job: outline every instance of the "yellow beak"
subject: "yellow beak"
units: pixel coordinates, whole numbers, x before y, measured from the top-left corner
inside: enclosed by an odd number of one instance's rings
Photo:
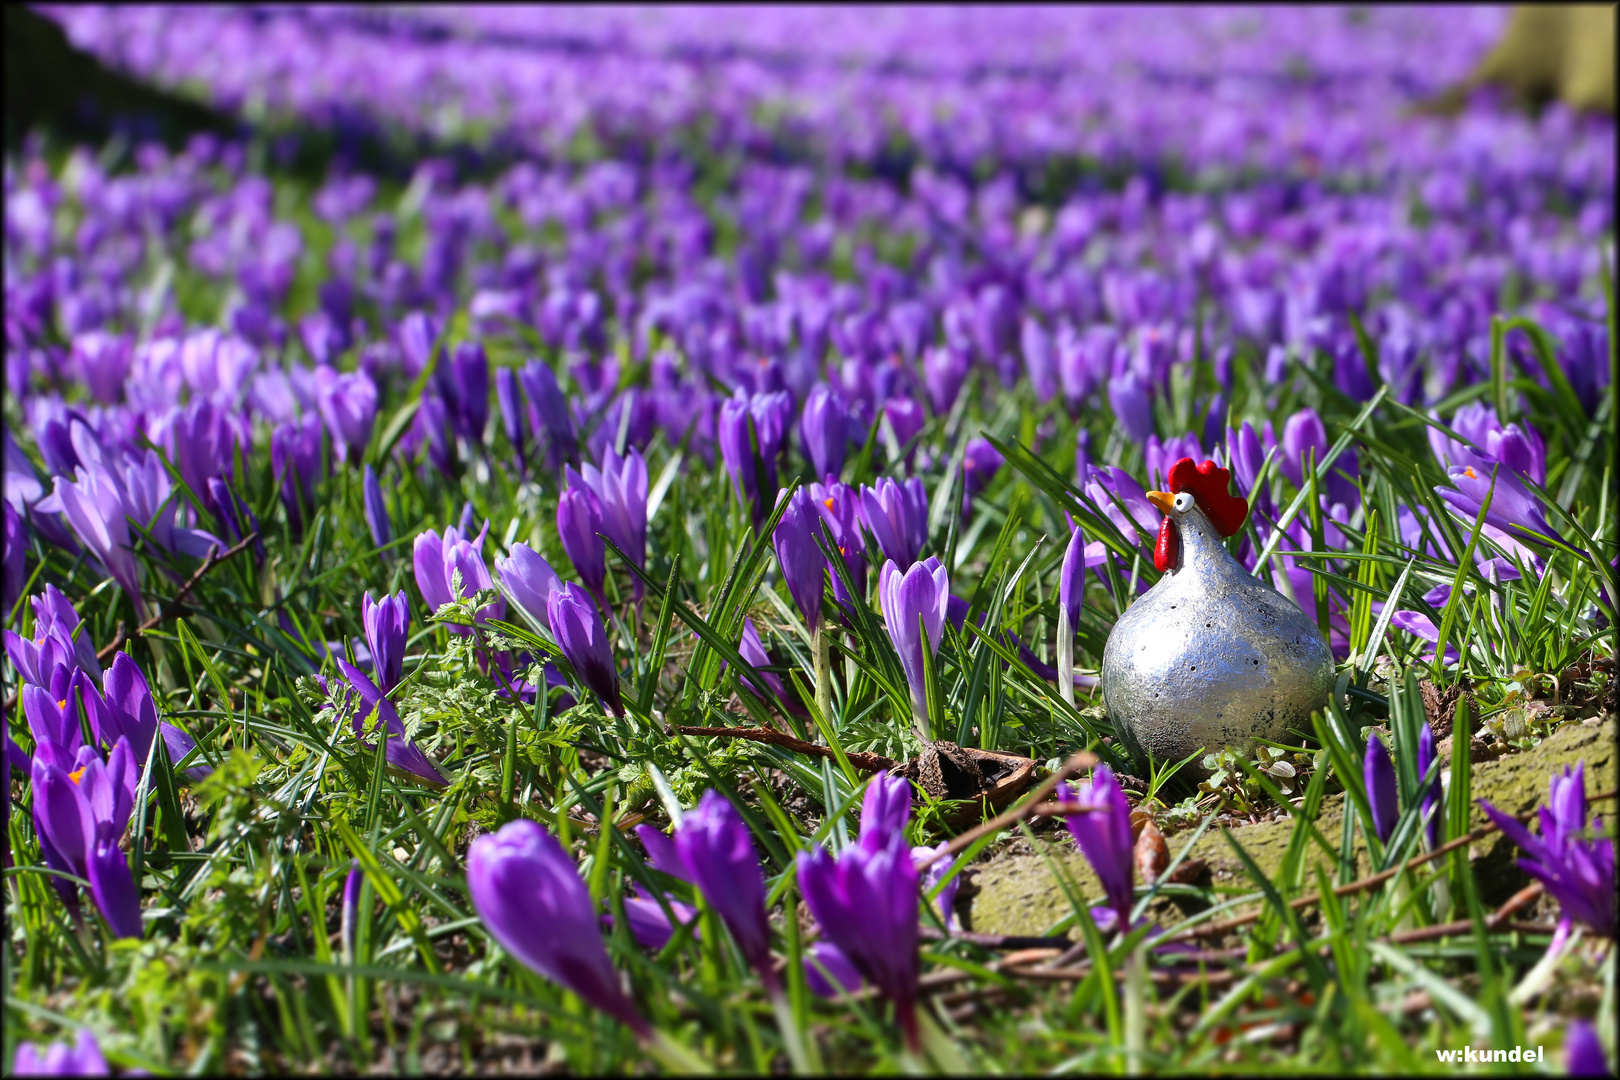
[[[1165,514],[1170,514],[1173,508],[1174,494],[1160,491],[1150,491],[1146,493],[1146,498]]]

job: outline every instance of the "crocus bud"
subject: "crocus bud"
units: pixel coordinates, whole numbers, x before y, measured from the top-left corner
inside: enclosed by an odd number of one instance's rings
[[[576,441],[566,399],[560,390],[554,373],[543,361],[535,360],[524,367],[518,376],[524,392],[538,422],[537,429],[545,430],[548,446],[548,452],[553,468],[572,457],[575,451]]]
[[[1079,527],[1075,527],[1061,563],[1059,581],[1059,603],[1061,611],[1067,615],[1070,634],[1078,627],[1084,592],[1085,540],[1083,532]]]
[[[1380,841],[1387,841],[1394,828],[1397,817],[1397,792],[1395,771],[1388,751],[1375,732],[1370,733],[1364,759],[1364,781],[1366,794],[1371,807],[1374,826]]]
[[[747,397],[740,390],[734,397],[721,404],[717,427],[717,439],[720,445],[722,459],[731,477],[738,500],[748,506],[756,521],[761,520],[759,497],[759,477],[755,464],[753,439],[751,435],[751,419]]]
[[[649,1035],[649,1028],[623,990],[599,935],[595,905],[571,858],[552,835],[535,822],[521,818],[474,840],[468,852],[467,885],[473,906],[491,936],[520,963],[578,995],[588,1007],[611,1015],[641,1036]]]
[[[579,679],[601,698],[615,716],[623,716],[623,707],[611,647],[597,609],[586,592],[570,581],[549,595],[547,609],[550,630]]]
[[[731,803],[716,790],[708,789],[695,810],[687,812],[672,841],[689,880],[695,884],[725,924],[747,962],[754,967],[769,990],[774,990],[778,982],[772,964],[764,876],[747,826]]]
[[[858,844],[874,851],[888,844],[895,836],[903,833],[911,815],[912,783],[904,776],[893,770],[875,775],[866,787],[861,808]]]
[[[1003,455],[984,437],[975,437],[966,444],[962,465],[964,488],[964,499],[977,495],[991,482],[1004,461]]]
[[[891,560],[881,570],[878,590],[886,628],[898,654],[911,691],[915,717],[920,723],[928,717],[926,683],[924,677],[924,648],[931,655],[937,653],[950,594],[947,572],[937,559],[930,557],[903,574]]]
[[[373,670],[379,687],[384,694],[389,693],[401,681],[409,621],[409,609],[405,591],[401,591],[393,596],[384,596],[380,602],[373,602],[368,590],[362,597],[362,618],[366,641],[373,660]]]
[[[304,508],[313,505],[313,495],[321,474],[321,426],[317,417],[307,414],[302,420],[285,423],[272,431],[271,454],[273,471],[279,483],[280,493],[295,538],[302,535]]]
[[[1108,399],[1123,432],[1133,441],[1141,445],[1155,431],[1152,409],[1147,389],[1133,372],[1127,372],[1108,381]]]
[[[1614,1070],[1610,1068],[1601,1042],[1592,1026],[1584,1020],[1576,1019],[1570,1023],[1565,1040],[1565,1054],[1566,1074],[1571,1077],[1608,1077],[1614,1075]]]
[[[1441,815],[1437,808],[1441,805],[1441,784],[1438,771],[1431,782],[1422,789],[1420,813],[1427,816],[1433,808],[1437,812],[1430,818],[1425,829],[1431,851],[1441,843]],[[1423,723],[1418,733],[1416,762],[1419,780],[1428,770],[1436,758],[1433,735],[1428,723]]]
[[[352,860],[350,869],[345,880],[340,917],[340,928],[344,962],[353,965],[357,945],[360,899],[364,878],[358,860]]]
[[[824,590],[825,556],[816,542],[815,533],[820,527],[821,519],[808,492],[801,487],[794,493],[782,515],[773,535],[773,543],[784,580],[791,595],[805,619],[807,629],[813,636],[819,628]]]
[[[495,373],[496,398],[506,435],[522,471],[527,471],[527,439],[526,420],[515,371],[509,368],[499,368]]]
[[[801,434],[816,478],[829,477],[836,478],[843,467],[848,436],[846,411],[842,403],[825,383],[819,383],[811,389],[805,401],[801,422]]]
[[[503,589],[523,613],[535,622],[549,630],[548,600],[551,594],[562,587],[561,579],[545,559],[521,541],[512,545],[509,557],[505,559],[497,558],[495,564]]]
[[[926,422],[924,410],[918,402],[909,397],[891,397],[883,404],[884,414],[893,431],[897,446],[901,448],[909,472],[915,453],[915,447],[907,448],[909,443],[921,432]]]
[[[1065,805],[1067,826],[1102,884],[1110,906],[1117,916],[1119,927],[1127,926],[1132,906],[1134,861],[1129,807],[1123,791],[1110,767],[1103,764],[1095,769],[1089,786],[1077,789],[1071,786]]]
[[[384,496],[373,467],[369,463],[364,468],[363,489],[363,502],[364,516],[369,528],[373,543],[379,548],[387,546],[393,539],[390,520]]]
[[[599,500],[595,493],[582,483],[578,488],[572,485],[560,495],[557,513],[557,527],[564,550],[573,564],[576,574],[603,608],[607,606],[603,589],[606,579],[605,546],[602,537],[603,527]]]

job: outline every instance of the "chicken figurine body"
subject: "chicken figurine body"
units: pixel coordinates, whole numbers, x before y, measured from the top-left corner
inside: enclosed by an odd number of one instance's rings
[[[1325,705],[1333,684],[1334,662],[1327,641],[1299,606],[1250,574],[1227,551],[1222,540],[1238,531],[1249,512],[1246,500],[1228,493],[1229,472],[1207,460],[1201,466],[1184,457],[1170,468],[1166,492],[1149,492],[1148,497],[1165,515],[1155,548],[1155,564],[1164,576],[1122,614],[1107,640],[1100,673],[1106,708],[1126,748],[1141,761],[1147,753],[1160,762],[1176,762],[1192,754],[1232,747],[1250,749],[1257,738],[1286,742],[1289,728],[1310,731],[1310,714]]]

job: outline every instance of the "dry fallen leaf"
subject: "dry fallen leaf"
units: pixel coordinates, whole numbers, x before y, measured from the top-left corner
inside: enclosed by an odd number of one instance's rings
[[[1152,884],[1170,863],[1170,854],[1163,834],[1149,817],[1142,824],[1137,836],[1134,848],[1136,867],[1144,883]]]

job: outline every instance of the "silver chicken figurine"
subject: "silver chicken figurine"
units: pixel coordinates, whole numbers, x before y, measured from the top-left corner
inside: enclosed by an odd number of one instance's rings
[[[1106,708],[1126,748],[1141,761],[1147,753],[1160,762],[1176,762],[1192,754],[1232,747],[1248,749],[1260,738],[1285,742],[1287,729],[1310,730],[1310,714],[1325,705],[1333,684],[1334,659],[1319,629],[1296,604],[1247,572],[1227,551],[1221,539],[1238,531],[1249,511],[1246,500],[1228,494],[1229,472],[1208,460],[1197,466],[1185,457],[1170,468],[1166,492],[1149,492],[1147,497],[1165,514],[1155,549],[1155,564],[1164,576],[1122,614],[1107,640],[1100,672]]]

